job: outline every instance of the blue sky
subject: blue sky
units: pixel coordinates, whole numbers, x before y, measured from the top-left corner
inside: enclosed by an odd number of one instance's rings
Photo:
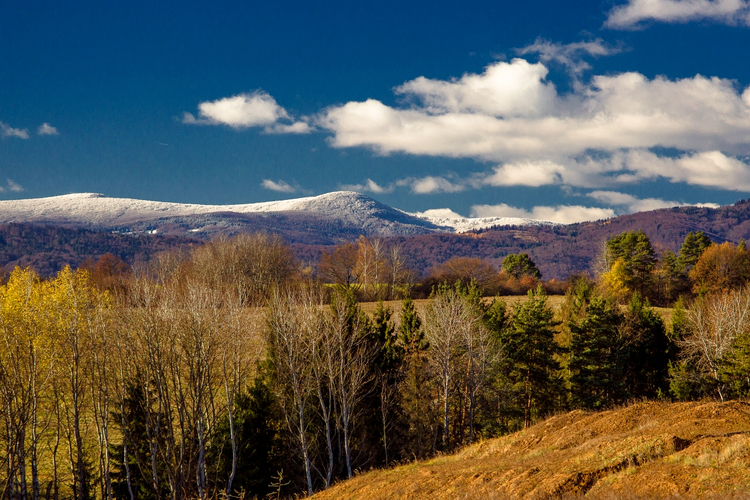
[[[50,196],[75,192],[99,192],[111,196],[210,204],[247,203],[354,189],[411,212],[447,208],[464,216],[519,215],[570,222],[682,203],[728,204],[748,196],[750,178],[750,5],[747,0],[669,0],[454,2],[430,1],[343,2],[4,2],[0,14],[0,199]]]

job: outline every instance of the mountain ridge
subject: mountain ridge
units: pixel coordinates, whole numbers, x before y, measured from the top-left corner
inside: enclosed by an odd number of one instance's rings
[[[99,193],[79,193],[35,199],[0,201],[0,223],[36,223],[111,230],[122,232],[162,232],[186,236],[211,236],[218,232],[233,231],[220,229],[233,226],[221,222],[229,214],[251,216],[257,214],[314,217],[349,228],[357,228],[367,236],[393,236],[403,234],[424,234],[444,232],[462,232],[484,228],[500,224],[526,225],[555,224],[550,222],[519,218],[466,218],[454,219],[413,214],[388,206],[360,193],[348,191],[339,191],[315,196],[276,201],[242,204],[220,205],[191,204],[108,197]],[[240,217],[235,220],[235,225],[242,225]],[[191,224],[190,217],[196,218],[196,222]]]
[[[279,235],[284,238],[300,261],[314,266],[323,251],[335,245],[354,241],[362,235],[369,237],[385,237],[401,247],[410,267],[425,275],[434,266],[454,257],[469,257],[485,259],[499,268],[504,257],[511,253],[527,253],[537,264],[545,279],[564,279],[576,273],[591,273],[598,254],[608,238],[625,231],[644,230],[659,254],[667,250],[677,251],[685,237],[690,231],[703,231],[716,243],[750,239],[750,200],[744,200],[722,207],[676,207],[625,215],[603,220],[563,225],[542,224],[530,225],[520,218],[521,224],[508,224],[506,219],[484,220],[490,226],[458,233],[456,228],[440,228],[432,222],[387,206],[358,193],[338,193],[259,205],[266,210],[239,212],[210,210],[235,206],[186,205],[110,198],[94,193],[64,195],[71,204],[79,206],[81,217],[90,215],[92,201],[105,202],[109,209],[107,225],[86,224],[55,210],[53,205],[38,204],[38,200],[26,200],[26,218],[20,217],[25,212],[8,210],[14,202],[0,202],[0,265],[9,270],[15,265],[30,265],[45,276],[54,273],[66,263],[76,266],[89,257],[94,259],[109,251],[129,262],[148,259],[155,251],[198,244],[211,238],[260,231]],[[138,203],[147,203],[147,216],[139,218]],[[204,207],[204,213],[195,214],[194,207]],[[348,209],[349,216],[340,215]]]

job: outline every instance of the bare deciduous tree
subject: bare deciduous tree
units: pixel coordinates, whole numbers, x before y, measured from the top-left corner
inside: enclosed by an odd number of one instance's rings
[[[728,291],[701,299],[688,309],[686,315],[689,334],[679,341],[683,357],[696,360],[698,368],[709,374],[718,383],[717,388],[719,396],[723,402],[725,397],[719,377],[720,362],[730,350],[735,339],[742,334],[750,329],[750,289]]]
[[[277,290],[271,296],[267,320],[267,339],[277,378],[277,394],[289,429],[298,441],[303,461],[308,492],[311,497],[313,492],[312,469],[308,431],[312,418],[312,412],[308,407],[311,394],[315,386],[312,355],[313,351],[313,335],[319,323],[322,305],[320,294],[310,286],[294,289]]]

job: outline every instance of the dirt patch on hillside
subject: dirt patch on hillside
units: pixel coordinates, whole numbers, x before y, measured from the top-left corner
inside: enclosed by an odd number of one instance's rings
[[[315,498],[402,499],[467,499],[628,498],[750,498],[750,404],[739,402],[713,403],[641,403],[620,409],[597,413],[577,411],[551,418],[526,430],[501,438],[486,441],[470,447],[454,455],[364,474],[318,494]]]

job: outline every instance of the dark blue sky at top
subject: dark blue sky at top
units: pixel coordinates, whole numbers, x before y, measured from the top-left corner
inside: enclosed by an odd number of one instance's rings
[[[29,129],[30,139],[0,138],[0,181],[11,179],[25,191],[0,193],[0,199],[50,196],[75,192],[99,192],[110,196],[197,203],[246,203],[300,196],[269,191],[260,186],[262,179],[284,180],[300,187],[303,194],[320,194],[371,179],[383,185],[405,176],[462,175],[491,168],[492,162],[399,154],[382,156],[363,148],[336,149],[329,146],[330,133],[320,130],[307,135],[273,135],[256,128],[237,130],[226,127],[189,126],[180,122],[183,112],[195,113],[198,103],[262,89],[294,116],[314,115],[327,107],[372,98],[392,106],[400,103],[392,88],[420,76],[445,80],[467,73],[481,73],[489,63],[514,57],[513,49],[527,46],[539,37],[564,44],[597,38],[628,48],[613,57],[587,58],[593,68],[584,75],[637,71],[648,77],[688,78],[699,74],[737,80],[738,89],[750,85],[750,29],[703,22],[676,25],[655,23],[640,31],[617,31],[601,28],[613,1],[431,1],[210,2],[4,2],[0,8],[0,121],[15,129]],[[559,204],[598,204],[576,196],[580,190],[554,187],[486,187],[457,193],[415,194],[405,189],[370,196],[408,211],[446,207],[467,215],[471,205],[505,203],[518,207]],[[731,203],[747,194],[655,180],[616,189],[633,195],[689,202]],[[570,76],[552,63],[549,77],[562,93],[570,90]],[[56,127],[60,135],[40,136],[34,131],[44,122]]]

